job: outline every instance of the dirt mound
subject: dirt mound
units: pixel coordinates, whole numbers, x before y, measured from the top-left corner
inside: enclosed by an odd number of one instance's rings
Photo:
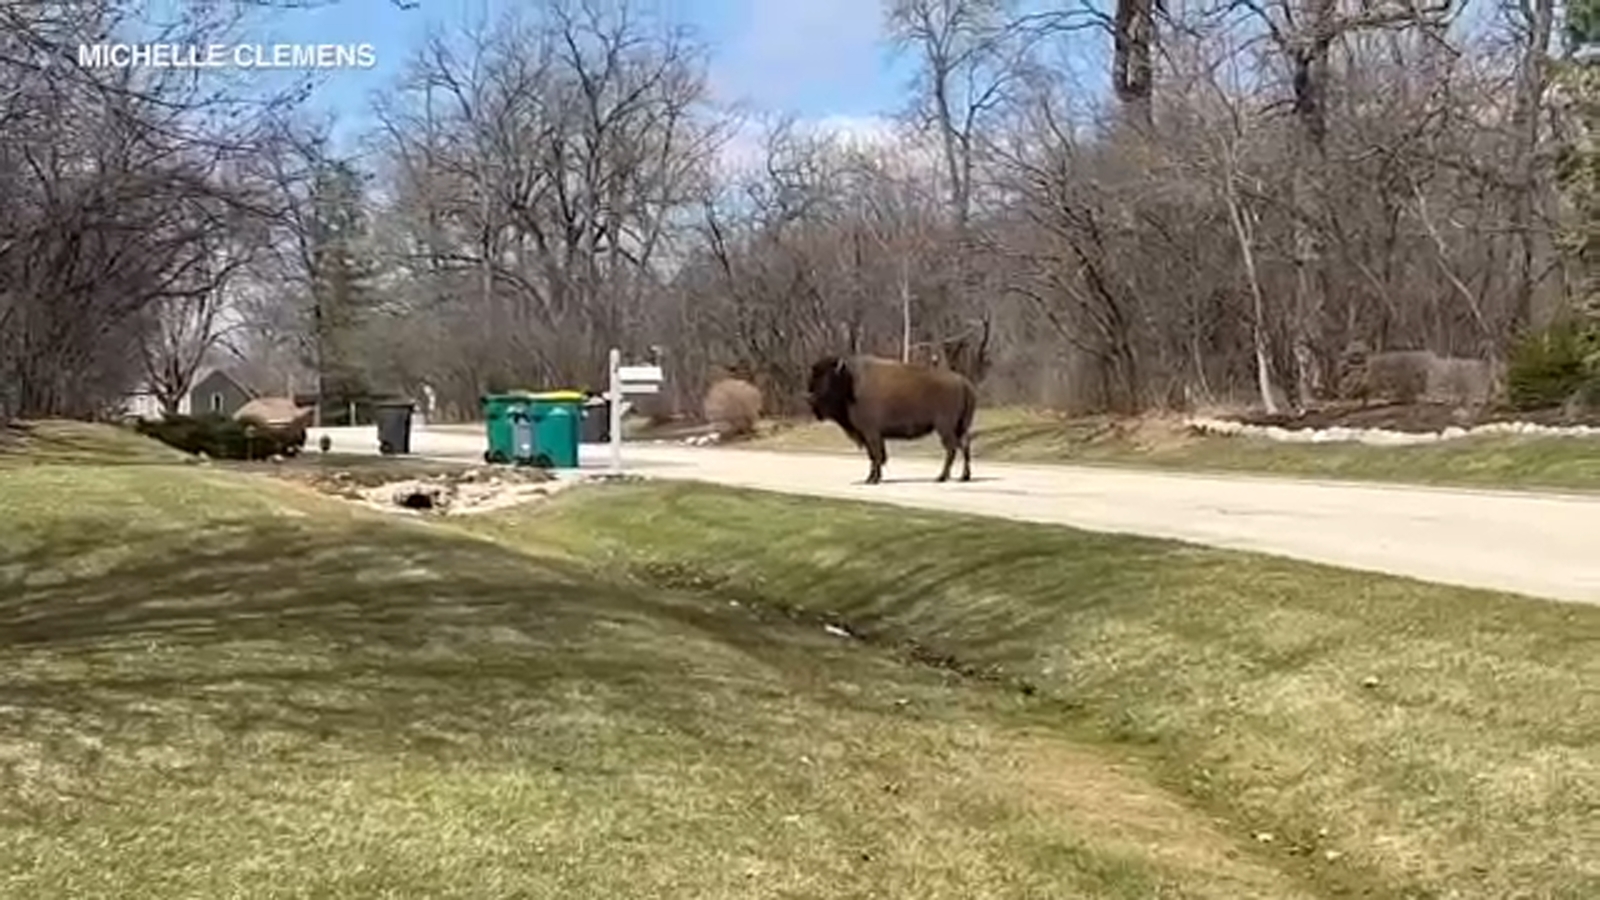
[[[1174,414],[1154,413],[1118,422],[1116,438],[1145,451],[1157,451],[1187,444],[1193,442],[1193,437],[1183,418]]]
[[[515,468],[463,468],[389,478],[373,477],[382,473],[336,470],[303,474],[299,479],[325,493],[385,511],[453,515],[487,512],[546,497],[573,482],[556,480],[543,470]]]

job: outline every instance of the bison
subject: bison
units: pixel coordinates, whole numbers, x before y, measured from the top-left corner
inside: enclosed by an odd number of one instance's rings
[[[956,451],[963,453],[962,481],[971,481],[970,454],[971,427],[976,408],[976,389],[968,379],[953,371],[909,364],[871,356],[827,357],[816,362],[811,369],[808,400],[817,420],[834,420],[858,446],[865,448],[871,464],[866,484],[879,484],[886,458],[885,439],[916,439],[937,431],[946,454],[938,482],[948,481]]]

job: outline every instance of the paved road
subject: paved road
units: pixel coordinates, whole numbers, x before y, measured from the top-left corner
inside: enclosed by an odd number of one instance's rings
[[[879,502],[1178,539],[1220,547],[1258,551],[1341,566],[1586,603],[1600,603],[1600,498],[1336,483],[1059,466],[1026,466],[975,462],[975,482],[936,484],[937,461],[892,456],[882,485],[860,485],[866,470],[865,458],[641,444],[625,447],[625,463],[631,471],[656,477],[693,479],[751,488]],[[482,459],[482,438],[469,430],[427,429],[414,434],[414,452],[443,458]],[[371,429],[334,430],[335,450],[375,452]],[[584,446],[581,467],[604,467],[606,448]]]

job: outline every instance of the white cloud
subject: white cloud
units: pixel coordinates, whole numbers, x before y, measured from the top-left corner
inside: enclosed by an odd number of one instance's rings
[[[867,147],[877,146],[888,147],[901,138],[901,126],[893,120],[883,116],[828,115],[822,118],[803,122],[802,126],[814,134],[833,136],[848,144]]]
[[[873,116],[828,115],[818,118],[796,119],[792,126],[796,134],[815,137],[832,137],[844,145],[864,149],[895,150],[904,143],[901,125],[886,117]],[[747,119],[723,147],[720,160],[723,171],[730,174],[753,171],[764,163],[767,142],[774,120],[769,117]]]

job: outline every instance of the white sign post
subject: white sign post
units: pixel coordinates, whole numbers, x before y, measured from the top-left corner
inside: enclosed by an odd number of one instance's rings
[[[659,393],[664,374],[659,366],[651,365],[621,366],[621,351],[614,347],[609,354],[609,388],[608,393],[610,428],[610,472],[618,475],[622,470],[622,419],[624,398],[628,395],[649,394]]]

